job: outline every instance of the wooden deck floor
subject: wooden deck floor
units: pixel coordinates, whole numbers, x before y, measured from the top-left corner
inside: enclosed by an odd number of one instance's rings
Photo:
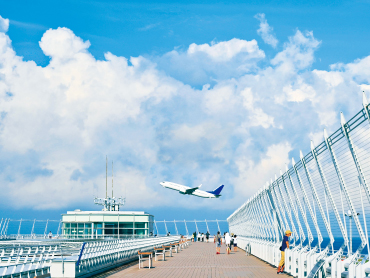
[[[159,261],[155,262],[153,257],[153,264],[154,268],[149,269],[145,267],[144,269],[138,269],[138,262],[136,262],[117,268],[98,276],[99,277],[108,277],[112,278],[127,277],[148,277],[152,278],[157,277],[222,277],[253,277],[257,278],[286,277],[291,277],[285,274],[281,275],[275,274],[277,269],[253,256],[246,256],[244,251],[238,248],[238,252],[233,252],[229,255],[226,254],[225,245],[222,245],[221,254],[216,255],[215,247],[215,243],[191,243],[191,246],[179,252],[178,254],[174,253],[172,257],[167,256],[165,261]],[[143,266],[148,266],[147,260]]]

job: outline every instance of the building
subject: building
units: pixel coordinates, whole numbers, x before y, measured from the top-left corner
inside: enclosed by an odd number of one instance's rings
[[[147,236],[151,233],[153,233],[153,226],[154,216],[143,211],[86,211],[77,210],[73,211],[68,211],[67,214],[62,214],[62,235],[68,238],[81,238],[85,237],[90,238],[120,238],[136,236]]]

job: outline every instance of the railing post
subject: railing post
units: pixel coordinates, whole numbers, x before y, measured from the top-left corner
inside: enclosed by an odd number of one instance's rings
[[[44,233],[44,237],[46,238],[47,232],[48,222],[48,218],[47,220]],[[77,226],[77,230],[78,232],[78,228]]]
[[[17,239],[20,235],[20,231],[22,222],[22,217],[20,220],[17,236]]]
[[[301,213],[305,226],[307,230],[308,238],[308,245],[310,246],[313,240],[313,238],[311,230],[309,226],[305,211],[304,210],[299,197],[296,189],[290,174],[289,171],[287,164],[286,167],[286,173],[288,177],[293,193],[295,197],[296,202]],[[302,238],[302,243],[305,241],[306,237],[303,231]]]
[[[177,236],[179,234],[178,231],[175,219],[174,222],[176,232]]]
[[[168,232],[167,226],[165,220],[164,221],[164,222],[166,233],[167,236]]]
[[[221,234],[221,232],[218,220],[216,219],[217,224],[218,228],[218,230]]]
[[[57,232],[57,236],[59,237],[60,228],[62,223],[60,219]],[[92,223],[91,230],[91,235],[93,235],[93,225]]]
[[[295,171],[298,182],[299,185],[302,191],[305,203],[309,211],[309,212],[314,224],[314,226],[318,235],[318,244],[319,248],[320,248],[323,238],[317,222],[317,220],[315,216],[310,203],[305,189],[303,184],[302,183],[297,167],[293,158],[292,157],[292,161],[293,167]]]
[[[199,232],[196,220],[194,220],[196,227],[196,231],[198,235]]]
[[[34,219],[31,232],[31,237],[33,237],[35,224],[36,220],[37,219]]]
[[[332,161],[342,188],[353,218],[355,222],[358,231],[361,239],[361,244],[358,248],[356,252],[358,254],[360,253],[367,243],[366,242],[366,238],[363,232],[355,207],[354,207],[351,199],[348,192],[347,186],[343,178],[341,171],[337,162],[336,156],[332,148],[332,143],[331,139],[327,136],[326,130],[324,130],[324,136],[327,147],[331,155]]]
[[[157,232],[158,237],[159,236],[159,232],[157,226],[155,219],[154,222]]]
[[[188,237],[189,234],[187,226],[185,219],[184,221],[187,235]]]
[[[209,229],[206,218],[205,220],[206,225],[207,229],[207,232],[209,232]]]
[[[300,156],[304,170],[305,170],[306,176],[312,191],[313,196],[316,201],[317,204],[321,215],[328,233],[330,240],[331,245],[333,245],[334,239],[324,211],[317,193],[316,188],[313,182],[310,174],[308,170],[306,165],[306,161],[304,157],[303,156],[302,151],[300,151]],[[316,219],[316,214],[315,217]]]
[[[323,170],[321,165],[319,162],[315,148],[312,141],[311,142],[311,148],[312,154],[316,163],[321,179],[323,184],[330,203],[333,209],[334,213],[335,216],[340,228],[344,241],[345,246],[348,246],[348,237],[347,232],[344,226],[340,216],[335,202],[329,186]]]

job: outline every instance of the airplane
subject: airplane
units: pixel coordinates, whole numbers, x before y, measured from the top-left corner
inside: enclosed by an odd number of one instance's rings
[[[218,188],[213,191],[207,191],[199,190],[199,189],[202,185],[202,184],[197,187],[191,188],[187,186],[182,185],[171,182],[164,181],[159,183],[165,188],[173,189],[174,190],[179,191],[180,194],[192,195],[204,198],[218,198],[221,196],[220,194],[224,186],[224,185],[219,186]]]

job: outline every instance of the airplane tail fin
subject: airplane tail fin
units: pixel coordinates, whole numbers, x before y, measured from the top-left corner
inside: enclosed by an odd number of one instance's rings
[[[220,186],[216,189],[213,191],[211,191],[207,192],[213,194],[217,196],[218,194],[219,196],[221,192],[224,186],[225,185],[222,185]]]

